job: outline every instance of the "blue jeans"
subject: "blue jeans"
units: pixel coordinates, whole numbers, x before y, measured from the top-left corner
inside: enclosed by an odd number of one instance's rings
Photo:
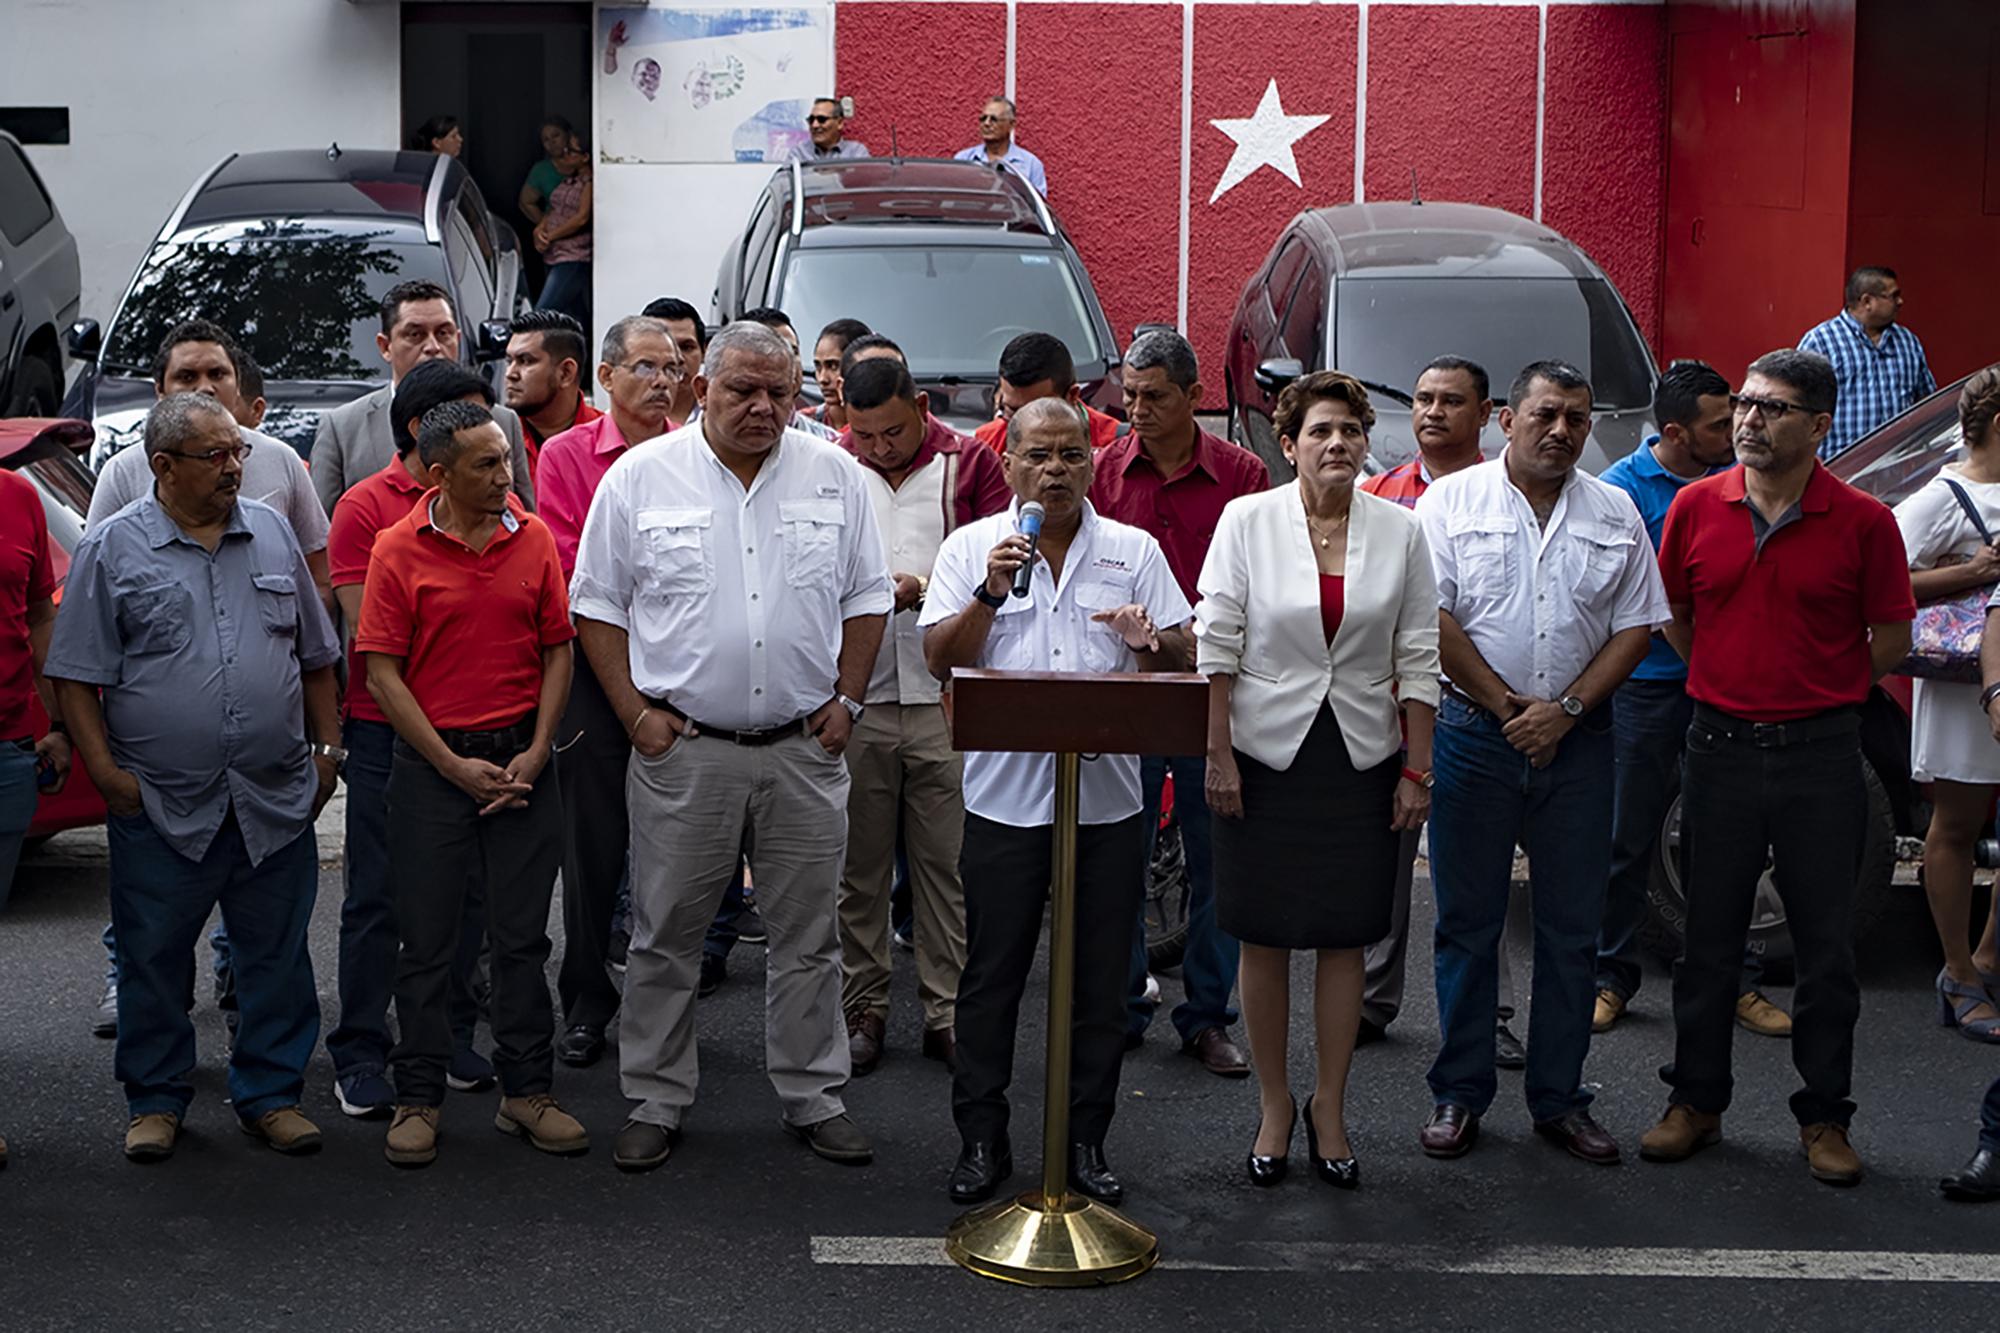
[[[32,749],[23,750],[9,740],[0,740],[0,908],[4,908],[10,897],[19,856],[26,833],[32,821],[39,795],[35,758]]]
[[[541,309],[558,311],[575,317],[588,333],[591,321],[591,261],[583,260],[556,263],[549,266],[537,307]]]
[[[1198,757],[1148,757],[1141,759],[1148,867],[1157,834],[1163,786],[1169,768],[1174,775],[1174,812],[1180,830],[1189,885],[1188,932],[1181,967],[1185,999],[1170,1016],[1184,1043],[1211,1027],[1227,1028],[1239,1017],[1229,1003],[1239,967],[1239,943],[1216,926],[1209,810],[1205,801],[1205,759]],[[1148,964],[1143,905],[1134,929],[1131,976],[1127,1002],[1128,1035],[1142,1035],[1153,1017],[1153,1007],[1144,1000]]]
[[[1619,687],[1612,700],[1615,765],[1611,866],[1604,914],[1598,939],[1597,986],[1630,1001],[1642,987],[1640,932],[1647,916],[1649,884],[1663,820],[1680,778],[1687,729],[1692,718],[1692,705],[1682,680],[1632,680]],[[1762,958],[1745,946],[1739,994],[1755,990],[1762,978]]]
[[[317,890],[317,856],[313,829],[305,828],[292,842],[252,867],[234,816],[227,818],[199,863],[176,853],[142,815],[108,817],[111,908],[120,943],[117,1041],[114,1064],[133,1115],[163,1112],[183,1115],[194,1094],[189,1075],[195,1062],[195,1036],[184,1004],[193,980],[193,950],[208,915],[220,903],[234,926],[236,977],[242,1017],[229,1067],[228,1084],[234,1111],[246,1121],[301,1101],[305,1068],[318,1037],[320,1013],[306,938]]]
[[[1591,1035],[1597,936],[1609,870],[1614,750],[1604,709],[1586,717],[1564,738],[1548,768],[1532,769],[1528,757],[1508,743],[1495,716],[1448,694],[1441,703],[1433,751],[1434,783],[1430,843],[1436,902],[1435,960],[1442,1042],[1427,1078],[1435,1100],[1484,1114],[1496,1095],[1494,1048],[1497,1001],[1497,960],[1510,892],[1514,848],[1518,842],[1528,853],[1531,875],[1534,957],[1525,1087],[1530,1113],[1537,1122],[1551,1120],[1590,1103],[1580,1078]]]

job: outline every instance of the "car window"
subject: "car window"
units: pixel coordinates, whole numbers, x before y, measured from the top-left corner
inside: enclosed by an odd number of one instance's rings
[[[10,141],[0,139],[0,231],[11,244],[21,244],[53,219],[53,206],[21,150]]]
[[[456,305],[464,312],[460,316],[463,326],[469,330],[475,321],[493,317],[494,292],[490,272],[470,226],[463,217],[455,214],[448,220],[444,239],[447,262],[455,278]]]
[[[816,329],[839,317],[856,317],[873,327],[893,330],[916,376],[994,376],[1001,351],[1021,332],[1042,331],[1062,339],[1080,366],[1104,358],[1083,295],[1063,257],[1053,251],[968,246],[902,246],[874,248],[808,249],[794,252],[787,261],[782,291],[776,295],[798,329]]]
[[[1589,377],[1599,407],[1642,410],[1651,403],[1650,357],[1615,292],[1603,280],[1559,278],[1349,278],[1341,280],[1335,304],[1334,365],[1364,380],[1410,391],[1422,366],[1441,354],[1465,356],[1487,368],[1495,393],[1502,395],[1522,366],[1535,359],[1558,358],[1573,363]]]
[[[112,372],[147,375],[155,350],[172,326],[195,316],[212,320],[241,339],[270,380],[374,381],[387,379],[388,369],[375,344],[382,296],[395,283],[407,279],[446,280],[439,249],[428,245],[386,241],[367,231],[337,231],[304,223],[259,223],[198,229],[155,246],[144,261],[106,339],[104,362]]]
[[[1286,353],[1302,362],[1308,370],[1320,368],[1325,318],[1325,287],[1323,274],[1317,262],[1305,265],[1280,323],[1281,335]]]
[[[1293,235],[1284,244],[1273,264],[1265,285],[1267,297],[1274,311],[1282,311],[1286,294],[1291,291],[1309,252],[1307,245],[1299,236]]]
[[[1829,467],[1836,476],[1892,507],[1926,484],[1943,465],[1960,457],[1962,438],[1957,406],[1959,393],[1947,391],[1837,457]]]
[[[493,241],[486,210],[481,200],[473,188],[469,187],[459,194],[457,204],[458,215],[464,220],[480,254],[490,269],[497,261],[497,251]]]

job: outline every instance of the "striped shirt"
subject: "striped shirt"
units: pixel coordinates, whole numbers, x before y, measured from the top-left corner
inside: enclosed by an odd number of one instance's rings
[[[1806,333],[1798,348],[1821,355],[1832,363],[1838,383],[1838,395],[1831,429],[1819,449],[1819,458],[1829,460],[1937,388],[1919,338],[1901,325],[1890,325],[1878,343],[1871,341],[1858,321],[1844,310]]]
[[[1432,481],[1420,456],[1389,471],[1367,478],[1360,484],[1363,491],[1394,502],[1406,508],[1413,509]]]

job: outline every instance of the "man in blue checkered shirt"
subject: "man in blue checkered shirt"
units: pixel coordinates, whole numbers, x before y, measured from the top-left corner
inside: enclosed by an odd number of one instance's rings
[[[1818,449],[1821,460],[1830,459],[1937,388],[1918,337],[1896,322],[1904,297],[1894,270],[1872,266],[1857,269],[1845,285],[1845,310],[1806,333],[1797,346],[1827,358],[1835,369],[1839,390],[1832,428]]]

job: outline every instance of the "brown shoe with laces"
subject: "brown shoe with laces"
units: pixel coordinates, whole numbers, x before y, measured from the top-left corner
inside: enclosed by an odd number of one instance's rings
[[[882,1058],[886,1032],[885,1018],[881,1014],[863,1010],[848,1012],[846,1018],[852,1074],[856,1077],[866,1076],[876,1069]]]
[[[1744,1029],[1761,1036],[1776,1038],[1789,1038],[1792,1034],[1792,1019],[1786,1012],[1754,989],[1740,996],[1736,1006],[1737,1023]]]
[[[420,1167],[430,1165],[436,1158],[440,1110],[436,1107],[398,1105],[385,1138],[384,1155],[391,1164],[404,1167]]]
[[[1597,1034],[1608,1032],[1625,1012],[1629,1001],[1615,991],[1601,987],[1596,994],[1592,1026],[1592,1033]]]
[[[524,1137],[538,1150],[557,1155],[574,1155],[586,1152],[590,1146],[587,1131],[576,1119],[561,1109],[551,1094],[545,1092],[519,1097],[504,1097],[499,1104],[494,1123],[501,1132]]]
[[[1823,1183],[1839,1187],[1849,1187],[1859,1183],[1863,1173],[1862,1163],[1849,1141],[1847,1128],[1826,1122],[1802,1127],[1800,1133],[1802,1146],[1807,1157],[1811,1176]]]
[[[1670,1163],[1684,1161],[1701,1149],[1721,1142],[1721,1115],[1701,1113],[1684,1104],[1675,1103],[1669,1105],[1658,1124],[1643,1135],[1640,1144],[1640,1156],[1648,1161]]]
[[[298,1105],[273,1110],[254,1120],[243,1120],[241,1124],[244,1134],[264,1140],[273,1150],[289,1155],[304,1155],[318,1152],[322,1145],[321,1130],[302,1113]]]
[[[180,1120],[177,1115],[170,1113],[146,1113],[134,1117],[129,1124],[123,1151],[129,1160],[139,1163],[149,1163],[162,1161],[171,1156],[175,1147]]]

